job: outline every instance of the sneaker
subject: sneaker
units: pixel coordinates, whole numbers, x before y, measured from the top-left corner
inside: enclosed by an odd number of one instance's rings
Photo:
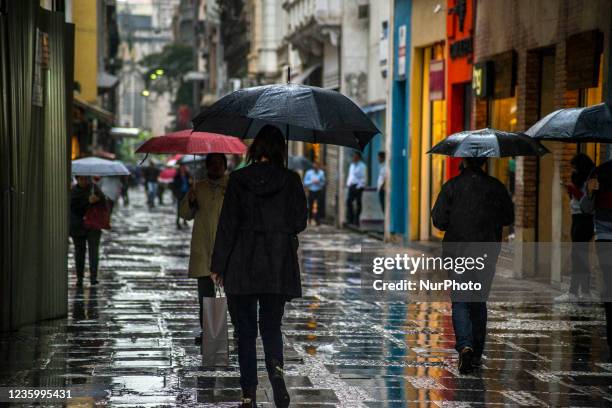
[[[482,368],[482,357],[480,357],[474,356],[472,359],[472,366],[474,370],[478,370]]]
[[[557,303],[569,303],[576,302],[579,300],[578,296],[570,292],[569,292],[562,294],[554,298],[554,302]]]
[[[458,367],[460,374],[468,374],[473,372],[472,359],[473,361],[473,349],[470,347],[464,347],[461,351],[459,357]]]

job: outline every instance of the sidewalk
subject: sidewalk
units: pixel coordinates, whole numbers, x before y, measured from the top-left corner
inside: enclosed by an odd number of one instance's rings
[[[304,296],[287,306],[283,329],[286,340],[286,369],[293,407],[405,407],[421,402],[426,406],[462,407],[467,405],[560,406],[604,407],[612,405],[612,364],[602,362],[607,355],[602,308],[595,304],[557,306],[532,299],[545,289],[513,280],[504,281],[520,298],[532,300],[528,303],[495,303],[490,307],[488,344],[481,376],[458,376],[449,304],[390,302],[361,298],[357,255],[364,244],[381,242],[365,236],[324,226],[310,229],[301,236]],[[93,396],[83,403],[118,406],[234,406],[240,395],[237,360],[234,350],[230,349],[230,368],[212,370],[201,366],[199,347],[193,341],[198,331],[196,281],[186,277],[190,231],[175,229],[173,205],[166,205],[147,212],[141,192],[132,190],[132,207],[117,209],[111,233],[104,233],[99,287],[76,290],[72,257],[70,261],[69,318],[44,322],[0,339],[0,386],[36,386],[59,387],[90,383]],[[258,400],[262,407],[274,406],[259,345],[260,381]]]

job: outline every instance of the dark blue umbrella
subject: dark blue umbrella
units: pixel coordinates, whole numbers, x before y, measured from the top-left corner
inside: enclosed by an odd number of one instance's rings
[[[540,156],[550,152],[537,141],[521,133],[507,132],[494,129],[485,128],[485,129],[465,131],[454,134],[446,138],[431,148],[428,153],[441,154],[456,157],[497,157],[520,156]]]
[[[612,143],[612,114],[610,105],[603,103],[588,107],[560,109],[551,113],[540,120],[524,133],[536,139],[541,140],[548,140],[577,143],[582,142],[593,142]]]
[[[379,130],[362,110],[348,98],[339,92],[322,88],[295,84],[261,86],[238,90],[222,98],[198,115],[193,121],[195,131],[218,133],[235,136],[245,139],[254,138],[259,130],[266,124],[276,125],[284,133],[288,140],[339,145],[362,150]]]

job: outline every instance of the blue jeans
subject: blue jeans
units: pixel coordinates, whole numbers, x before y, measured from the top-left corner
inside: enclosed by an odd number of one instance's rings
[[[158,187],[157,182],[153,182],[149,181],[146,183],[147,199],[149,207],[154,207],[155,203],[155,199],[157,196],[157,191]]]
[[[486,334],[487,312],[487,307],[485,302],[452,302],[452,320],[455,333],[456,343],[455,348],[459,353],[465,347],[471,347],[474,351],[475,357],[480,358],[484,349]]]

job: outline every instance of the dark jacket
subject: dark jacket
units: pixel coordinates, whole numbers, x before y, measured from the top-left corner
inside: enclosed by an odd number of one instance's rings
[[[443,241],[448,242],[501,242],[503,226],[512,224],[514,220],[514,210],[511,198],[505,186],[497,179],[488,175],[481,168],[466,168],[457,176],[451,179],[443,185],[432,211],[432,220],[435,227],[446,232]]]
[[[222,276],[226,293],[231,295],[254,294],[278,294],[293,298],[301,296],[301,280],[297,255],[298,241],[297,234],[306,228],[307,218],[306,199],[300,177],[295,172],[266,163],[256,163],[232,173],[229,180],[219,220],[211,263],[211,271]]]
[[[90,183],[85,189],[76,184],[71,188],[70,217],[70,235],[74,237],[87,235],[88,230],[84,228],[83,222],[83,218],[87,210],[91,205],[89,202],[89,198],[93,185],[94,194],[102,200],[106,199],[105,195],[104,195],[97,185]]]

